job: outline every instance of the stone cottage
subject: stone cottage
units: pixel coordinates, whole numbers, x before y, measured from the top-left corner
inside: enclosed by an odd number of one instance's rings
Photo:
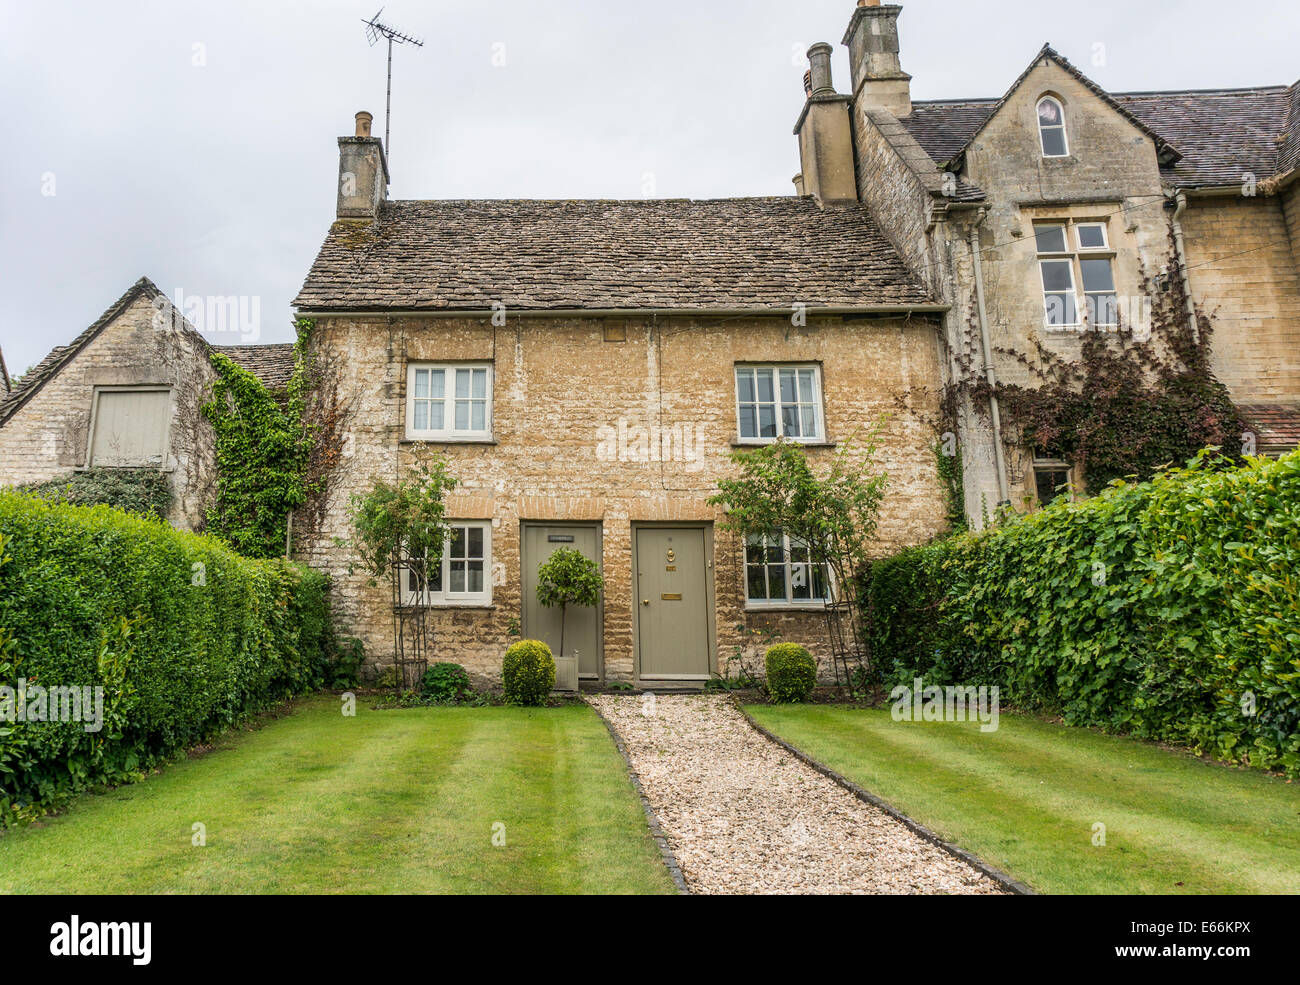
[[[148,278],[142,278],[69,344],[56,347],[13,385],[0,402],[0,485],[19,485],[44,482],[90,469],[159,469],[169,476],[170,498],[169,522],[187,529],[201,528],[215,483],[215,455],[212,429],[200,412],[215,377],[209,353],[222,350],[273,386],[282,384],[292,366],[292,345],[212,347]]]

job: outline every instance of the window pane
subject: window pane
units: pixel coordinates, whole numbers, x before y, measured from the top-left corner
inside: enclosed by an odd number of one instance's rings
[[[759,436],[765,438],[775,438],[777,434],[774,406],[770,404],[764,404],[759,406]]]
[[[427,572],[428,580],[428,588],[431,593],[442,593],[443,589],[443,566],[440,562],[438,565],[434,566]]]
[[[446,550],[448,557],[461,558],[466,557],[467,531],[464,526],[452,526]]]
[[[1114,291],[1114,285],[1112,268],[1110,259],[1084,259],[1080,263],[1084,288],[1086,292],[1099,291]]]
[[[455,404],[455,430],[462,431],[469,430],[470,405],[468,401],[463,401],[457,400]]]
[[[757,408],[751,404],[741,404],[739,411],[740,436],[744,438],[758,438],[757,425]]]
[[[466,528],[466,553],[468,557],[481,559],[484,558],[484,532],[483,527],[473,526]]]
[[[468,561],[468,576],[467,580],[468,586],[467,591],[475,593],[480,593],[484,591],[484,561]]]
[[[1049,294],[1045,296],[1047,321],[1049,325],[1074,325],[1078,323],[1076,298],[1072,292],[1068,294]]]
[[[473,370],[472,385],[472,396],[477,399],[486,399],[486,387],[487,369],[477,369]]]
[[[1064,470],[1052,469],[1035,469],[1036,492],[1040,503],[1045,506],[1059,495],[1058,489],[1068,483],[1068,472]]]
[[[470,395],[470,383],[472,372],[470,369],[457,369],[455,372],[455,396],[458,398],[468,398]]]
[[[1059,106],[1053,99],[1044,99],[1039,103],[1038,114],[1040,126],[1054,127],[1062,124],[1061,111]]]
[[[1044,156],[1066,156],[1067,152],[1064,128],[1053,128],[1041,130]]]
[[[768,402],[774,402],[774,395],[772,373],[770,369],[755,370],[758,398],[759,401]]]
[[[790,556],[792,562],[803,563],[809,561],[809,551],[806,545],[802,544],[797,541],[792,540],[790,546]]]
[[[1094,325],[1118,325],[1118,309],[1117,296],[1113,294],[1098,293],[1087,295],[1086,302],[1089,321]]]
[[[442,430],[444,427],[445,406],[441,399],[429,404],[429,428],[432,430]]]
[[[828,570],[825,564],[813,566],[813,576],[814,580],[812,598],[820,600],[826,600],[830,598]]]
[[[788,403],[792,403],[797,402],[797,392],[796,390],[797,380],[795,371],[790,369],[783,369],[779,371],[780,381],[780,385],[781,401]]]
[[[811,596],[811,588],[809,570],[808,565],[796,564],[791,566],[790,580],[791,590],[791,598],[795,600],[809,600]]]
[[[745,559],[747,564],[761,564],[763,561],[764,542],[761,538],[751,536],[746,539],[745,548]]]
[[[736,376],[739,402],[753,402],[755,399],[755,391],[753,375],[753,371],[749,369],[736,369]]]
[[[472,404],[471,411],[471,430],[478,431],[486,431],[486,403],[483,401],[476,401]]]
[[[1080,249],[1104,249],[1106,245],[1105,228],[1100,224],[1081,224],[1077,228]]]
[[[1034,227],[1038,253],[1054,253],[1066,251],[1065,227],[1058,225],[1038,225]]]
[[[798,372],[799,384],[799,400],[802,402],[810,402],[814,400],[814,371],[811,369],[800,369]]]
[[[430,396],[435,399],[442,399],[445,395],[445,371],[441,369],[430,370]]]
[[[764,600],[768,599],[765,578],[765,568],[761,565],[747,565],[747,597],[752,600]]]
[[[788,437],[801,437],[799,418],[798,405],[788,405],[782,404],[782,422],[783,434]]]
[[[453,593],[464,593],[466,590],[465,586],[466,582],[466,572],[465,567],[467,562],[453,560],[450,564],[450,591]]]
[[[429,426],[428,416],[429,402],[425,400],[416,400],[414,403],[413,426],[415,430],[427,430]]]
[[[1067,260],[1040,261],[1040,266],[1044,290],[1049,292],[1073,290],[1071,263]]]
[[[773,600],[782,601],[786,600],[786,570],[784,565],[768,565],[767,569],[769,589],[769,597]]]
[[[810,438],[816,437],[820,433],[818,427],[817,409],[816,404],[800,404],[803,430],[803,437]]]
[[[783,564],[785,559],[784,542],[780,535],[767,538],[767,550],[766,555],[768,563],[773,564]]]
[[[419,398],[427,398],[429,386],[429,370],[416,370],[414,376],[414,397]]]

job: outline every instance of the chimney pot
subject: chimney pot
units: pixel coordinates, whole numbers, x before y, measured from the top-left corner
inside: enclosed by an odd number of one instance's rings
[[[831,59],[832,49],[831,45],[825,42],[819,42],[810,47],[807,53],[810,64],[810,70],[809,74],[812,91],[811,95],[820,95],[829,94],[834,92],[831,73]]]
[[[360,111],[355,116],[355,136],[360,137],[370,137],[373,118],[372,114],[366,111]]]

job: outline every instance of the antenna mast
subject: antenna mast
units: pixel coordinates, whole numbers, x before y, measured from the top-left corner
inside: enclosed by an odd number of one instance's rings
[[[395,42],[399,44],[409,43],[419,47],[423,47],[423,41],[410,36],[380,22],[378,18],[384,12],[382,7],[371,19],[362,21],[367,25],[366,35],[369,45],[373,47],[381,37],[387,39],[387,84],[385,118],[384,151],[387,161],[391,164],[390,133],[392,62],[393,46]]]

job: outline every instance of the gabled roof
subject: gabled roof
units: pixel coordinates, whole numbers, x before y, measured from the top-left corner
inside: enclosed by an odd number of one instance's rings
[[[277,391],[286,389],[294,368],[296,359],[293,343],[274,343],[269,344],[230,346],[212,346],[214,350],[227,356],[244,369],[258,377],[269,390]]]
[[[1181,90],[1106,94],[1090,84],[1091,88],[1150,133],[1158,133],[1182,154],[1178,159],[1164,162],[1161,172],[1164,180],[1175,187],[1200,187],[1242,183],[1247,173],[1264,180],[1300,165],[1300,82],[1295,85],[1208,90]],[[1007,97],[997,98],[914,101],[912,114],[899,120],[923,149],[942,167],[960,156]],[[1071,67],[1065,59],[1055,56],[1068,71]]]
[[[141,277],[132,287],[68,345],[56,347],[35,367],[14,384],[9,394],[0,401],[0,427],[4,424],[75,356],[81,351],[134,302],[142,297],[152,301],[160,297],[166,300],[165,295],[146,277]]]
[[[11,386],[11,380],[4,360],[2,348],[0,350],[0,388],[3,392],[0,395],[0,400],[9,393]]]
[[[864,206],[856,205],[823,209],[811,198],[773,197],[714,200],[448,201],[397,201],[385,203],[375,224],[344,221],[334,223],[294,303],[301,311],[481,311],[498,302],[515,311],[642,309],[702,310],[717,309],[789,310],[796,301],[811,307],[929,306],[933,300],[901,260]]]
[[[1067,59],[1054,50],[1048,42],[1043,47],[1002,97],[991,108],[989,113],[967,139],[954,157],[963,155],[977,136],[1007,101],[1021,86],[1036,66],[1044,59],[1049,59],[1077,80],[1095,95],[1155,142],[1158,157],[1163,162],[1176,160],[1182,155],[1159,134],[1154,131],[1079,70]]]

